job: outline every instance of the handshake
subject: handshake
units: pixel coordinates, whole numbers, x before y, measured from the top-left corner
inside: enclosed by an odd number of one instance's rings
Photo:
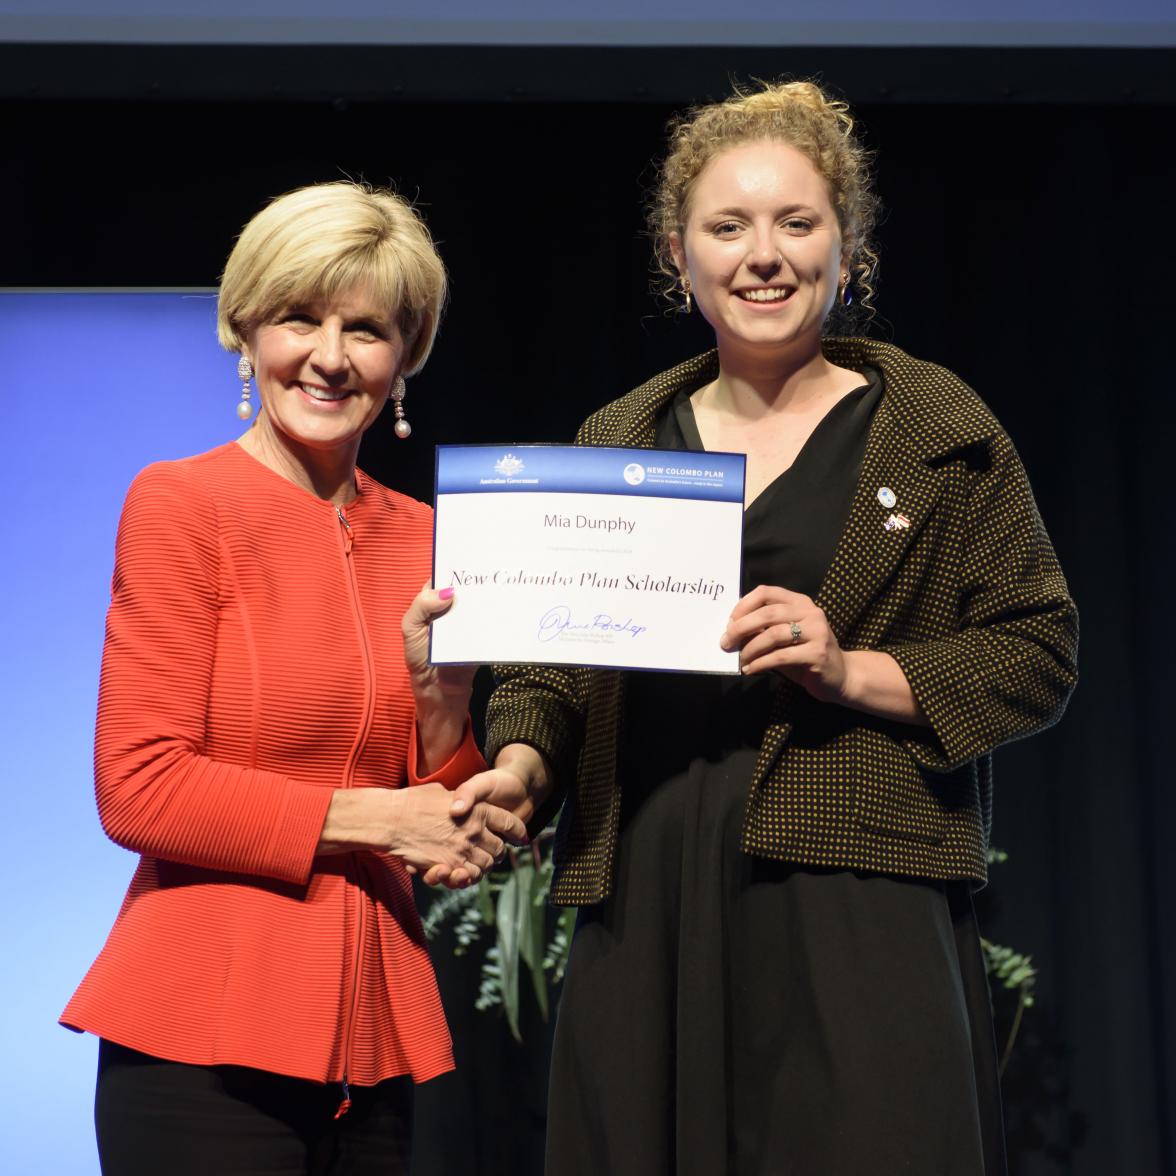
[[[318,854],[335,854],[367,849],[400,857],[410,873],[420,875],[426,883],[457,889],[474,884],[504,855],[508,844],[528,845],[527,825],[551,787],[549,768],[542,754],[526,744],[511,744],[501,750],[493,768],[473,776],[451,791],[437,782],[396,789],[369,787],[336,790],[330,803],[317,847]]]
[[[505,855],[507,843],[518,846],[529,844],[527,825],[550,788],[550,773],[542,756],[529,745],[515,744],[502,748],[492,769],[476,774],[450,793],[434,783],[403,791],[414,794],[440,788],[447,800],[447,827],[423,837],[418,848],[424,850],[426,842],[442,851],[430,860],[429,854],[400,853],[410,873],[419,874],[427,884],[459,889],[475,883]]]

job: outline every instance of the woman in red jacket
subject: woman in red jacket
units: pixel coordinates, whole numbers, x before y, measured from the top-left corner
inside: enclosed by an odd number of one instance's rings
[[[275,200],[247,225],[228,260],[220,293],[218,331],[225,348],[241,354],[239,416],[251,417],[251,378],[261,401],[258,418],[239,440],[192,458],[149,466],[132,484],[120,523],[101,677],[96,744],[96,792],[104,829],[142,857],[105,947],[62,1015],[63,1024],[101,1036],[96,1104],[99,1153],[105,1173],[407,1173],[413,1084],[452,1069],[451,1044],[411,892],[411,870],[441,862],[474,877],[525,830],[502,809],[480,804],[467,821],[451,817],[448,790],[484,766],[466,721],[471,673],[427,665],[427,623],[449,606],[444,594],[419,587],[430,578],[432,525],[430,508],[377,484],[355,467],[360,438],[391,399],[404,437],[404,377],[418,372],[430,352],[445,294],[445,271],[420,217],[398,196],[349,182],[306,187]]]

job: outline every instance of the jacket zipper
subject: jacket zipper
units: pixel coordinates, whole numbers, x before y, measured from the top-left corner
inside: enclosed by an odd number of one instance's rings
[[[366,687],[365,711],[362,724],[345,777],[345,787],[352,787],[355,765],[365,745],[370,728],[374,703],[374,668],[351,554],[354,546],[354,534],[350,523],[337,504],[335,508],[341,531],[345,564],[364,664]],[[354,968],[343,1036],[343,1072],[341,1086],[342,1099],[333,1117],[337,1120],[349,1111],[352,1104],[349,1085],[349,1069],[354,1027],[358,1012],[366,912],[362,891],[357,883],[355,887],[356,903],[356,926],[354,944]],[[351,863],[358,883],[358,855],[351,854]]]
[[[350,555],[353,547],[353,532],[350,524],[340,507],[336,504],[335,509],[342,531],[345,555]],[[353,593],[353,599],[355,599],[354,590],[354,577],[350,570],[349,564],[349,580],[351,581]]]

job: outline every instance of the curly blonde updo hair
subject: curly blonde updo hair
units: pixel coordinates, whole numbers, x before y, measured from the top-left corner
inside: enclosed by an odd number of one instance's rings
[[[658,175],[648,215],[661,289],[669,296],[682,280],[671,251],[671,234],[684,235],[694,185],[707,164],[724,150],[747,143],[765,140],[784,143],[802,152],[826,181],[838,219],[851,286],[857,302],[871,312],[877,256],[871,239],[879,207],[871,185],[871,155],[854,134],[854,120],[846,103],[833,98],[812,81],[761,83],[755,91],[738,88],[727,100],[694,108],[672,120],[669,127],[669,150]]]

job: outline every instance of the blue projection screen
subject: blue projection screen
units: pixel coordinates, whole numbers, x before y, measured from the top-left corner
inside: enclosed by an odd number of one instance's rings
[[[1159,46],[1176,44],[1176,21],[1170,0],[1065,0],[824,0],[643,0],[597,0],[589,5],[551,0],[445,0],[336,0],[328,5],[317,0],[153,0],[0,0],[1,41],[239,44],[702,45],[868,45]]]
[[[215,336],[215,297],[205,291],[165,293],[0,293],[0,360],[10,384],[5,409],[10,449],[0,469],[5,504],[2,536],[10,614],[0,632],[2,769],[8,834],[2,865],[4,965],[0,970],[0,1006],[3,1010],[3,1088],[0,1092],[0,1172],[14,1176],[97,1176],[91,1112],[96,1042],[57,1026],[56,1017],[106,937],[137,859],[104,839],[93,799],[92,738],[98,673],[116,527],[126,489],[138,470],[151,461],[194,454],[241,434],[235,359],[219,349]]]

